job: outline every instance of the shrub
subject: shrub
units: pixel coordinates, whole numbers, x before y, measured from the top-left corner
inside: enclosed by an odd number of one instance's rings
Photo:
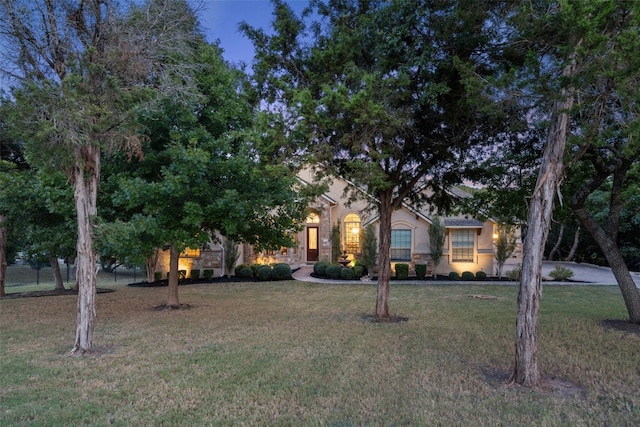
[[[425,264],[416,264],[415,267],[416,276],[418,279],[422,279],[426,277],[427,265]]]
[[[472,272],[468,271],[464,271],[461,275],[462,280],[467,280],[465,281],[473,280],[475,279],[475,275]]]
[[[162,280],[162,272],[154,272],[154,279],[157,280]]]
[[[190,275],[191,279],[199,279],[200,275],[200,269],[193,269],[190,271]]]
[[[272,277],[275,280],[284,280],[291,279],[292,272],[291,268],[289,264],[283,263],[279,263],[273,266]]]
[[[326,268],[330,265],[328,261],[324,260],[322,260],[316,262],[313,267],[314,271],[315,274],[322,277],[327,275],[326,274]]]
[[[336,279],[341,277],[341,274],[342,266],[338,264],[331,264],[326,267],[326,276],[331,279]]]
[[[568,268],[560,266],[561,265],[556,265],[554,270],[552,270],[549,274],[554,280],[558,281],[562,281],[570,279],[574,274],[574,272]]]
[[[483,271],[477,271],[475,275],[476,279],[481,280],[483,280],[487,278],[487,274]]]
[[[252,271],[254,277],[257,277],[258,273],[257,273],[259,268],[263,266],[262,264],[251,264],[250,267]]]
[[[354,270],[355,269],[351,268],[346,267],[348,268],[343,268],[340,273],[342,279],[344,279],[348,280],[353,279],[355,275]]]
[[[361,277],[364,275],[364,266],[360,265],[357,265],[353,268],[354,272],[354,277],[360,278]]]
[[[460,278],[460,274],[454,271],[453,271],[448,274],[448,278],[451,280],[459,280]]]
[[[507,278],[511,280],[518,280],[520,276],[522,268],[523,267],[519,264],[512,270],[506,273]]]
[[[213,278],[214,272],[214,270],[212,269],[205,269],[203,272],[203,274],[204,278],[208,280]]]
[[[234,270],[234,274],[237,276],[240,276],[240,271],[245,268],[249,268],[251,267],[247,264],[240,264],[236,266]]]
[[[260,266],[257,270],[257,276],[259,279],[264,281],[271,280],[272,276],[272,269],[271,267],[267,265],[262,265],[264,266]]]
[[[399,263],[395,265],[395,274],[397,279],[404,280],[408,278],[409,269],[409,265],[405,263]]]
[[[245,278],[252,278],[253,276],[253,272],[251,268],[247,266],[246,266],[242,268],[238,270],[237,270],[236,274],[238,277]]]

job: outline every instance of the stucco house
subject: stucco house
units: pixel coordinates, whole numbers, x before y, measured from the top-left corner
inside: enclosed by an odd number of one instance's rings
[[[237,264],[244,263],[267,264],[281,262],[289,263],[293,268],[314,263],[319,260],[330,260],[332,248],[331,233],[335,224],[340,228],[340,247],[349,259],[357,258],[359,253],[361,228],[371,224],[377,226],[377,218],[366,215],[365,202],[356,202],[348,206],[343,199],[344,188],[350,183],[335,177],[325,193],[309,206],[305,226],[295,237],[298,246],[275,251],[255,252],[250,245],[242,245]],[[443,255],[435,273],[445,275],[453,271],[460,273],[467,271],[474,272],[482,271],[490,276],[496,273],[494,254],[496,224],[491,218],[484,221],[464,216],[442,217],[446,231]],[[392,219],[391,254],[392,268],[397,263],[408,263],[412,272],[416,263],[427,264],[427,274],[433,274],[433,263],[430,256],[429,231],[433,218],[427,209],[419,209],[404,203],[401,209],[394,212]],[[180,268],[188,272],[192,269],[214,269],[215,277],[225,274],[223,250],[222,245],[215,245],[209,250],[188,250],[181,255]],[[167,271],[168,254],[161,254],[157,271]],[[310,171],[303,171],[298,175],[303,185],[313,179]],[[456,197],[463,197],[462,193],[456,193]]]

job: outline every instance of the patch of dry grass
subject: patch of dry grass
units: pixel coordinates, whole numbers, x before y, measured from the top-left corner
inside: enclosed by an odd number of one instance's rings
[[[517,288],[509,286],[392,286],[390,309],[410,321],[396,324],[374,324],[365,320],[375,306],[375,286],[360,284],[346,286],[292,282],[195,285],[180,288],[180,301],[191,305],[190,310],[153,310],[166,301],[166,288],[130,288],[116,285],[116,292],[99,295],[94,355],[71,359],[62,357],[72,344],[75,322],[75,297],[65,296],[0,301],[0,383],[0,425],[325,425],[632,425],[640,422],[640,336],[602,327],[602,319],[625,318],[625,309],[617,289],[609,287],[545,287],[541,313],[540,340],[541,367],[545,376],[555,379],[547,389],[533,391],[504,386],[513,358]]]

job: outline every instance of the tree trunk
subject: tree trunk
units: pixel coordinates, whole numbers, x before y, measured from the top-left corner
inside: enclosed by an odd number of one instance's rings
[[[54,288],[56,290],[65,290],[64,286],[60,268],[57,257],[53,255],[49,255],[49,260],[52,270],[55,285]]]
[[[548,260],[553,261],[553,258],[561,245],[564,234],[565,226],[564,224],[561,224],[557,240],[554,246],[549,253],[548,258]]]
[[[159,256],[159,251],[160,250],[156,249],[151,257],[145,259],[145,263],[147,278],[148,283],[151,283],[155,281],[155,273]]]
[[[566,262],[572,261],[574,257],[578,247],[579,241],[580,231],[580,227],[578,226],[574,234],[574,238],[572,246],[565,260]]]
[[[87,145],[80,148],[82,154],[78,156],[73,172],[74,196],[77,213],[78,234],[77,245],[77,268],[76,273],[78,292],[76,330],[74,346],[67,355],[71,356],[82,355],[92,350],[93,335],[96,313],[95,307],[96,293],[96,255],[93,249],[93,221],[97,213],[96,205],[99,177],[100,163],[100,149],[96,146]]]
[[[178,295],[179,275],[178,269],[179,267],[179,253],[176,248],[172,243],[170,246],[170,258],[169,267],[170,267],[168,283],[168,297],[167,306],[174,308],[179,308],[180,306]]]
[[[6,217],[0,214],[0,296],[5,296],[5,281],[7,264],[7,250],[8,230],[5,225]]]
[[[538,351],[537,340],[542,268],[545,243],[549,232],[554,199],[559,187],[563,171],[563,159],[567,136],[569,120],[567,113],[573,105],[574,90],[570,88],[563,91],[563,99],[554,105],[546,144],[534,192],[530,202],[527,223],[528,228],[524,244],[524,252],[518,298],[518,312],[516,324],[516,349],[514,370],[511,378],[515,383],[529,387],[537,387],[541,381],[538,365]],[[563,72],[565,77],[573,77],[576,71],[576,65],[573,61]]]
[[[378,252],[378,282],[376,304],[376,320],[382,320],[390,318],[388,305],[390,280],[391,273],[390,260],[391,232],[391,217],[393,212],[391,203],[392,197],[392,193],[383,193],[380,198],[379,216],[380,214]]]
[[[604,254],[617,282],[624,300],[631,323],[640,324],[640,293],[627,267],[621,252],[611,235],[600,226],[588,213],[584,207],[572,210],[580,222],[591,235],[598,244]]]

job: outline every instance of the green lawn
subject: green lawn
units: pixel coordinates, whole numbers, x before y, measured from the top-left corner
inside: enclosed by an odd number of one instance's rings
[[[617,287],[577,286],[549,286],[544,288],[540,324],[540,360],[542,373],[550,380],[548,387],[535,391],[505,385],[513,361],[517,288],[513,286],[392,285],[390,311],[410,319],[399,324],[374,324],[366,320],[375,307],[374,284],[333,285],[290,282],[195,285],[180,287],[180,301],[193,307],[186,310],[153,310],[166,302],[166,288],[132,288],[115,284],[113,293],[99,294],[94,355],[69,359],[63,356],[73,343],[76,297],[66,296],[1,300],[0,310],[0,425],[296,425],[369,426],[582,425],[636,425],[640,423],[640,336],[602,327],[603,320],[625,318],[625,307]]]

